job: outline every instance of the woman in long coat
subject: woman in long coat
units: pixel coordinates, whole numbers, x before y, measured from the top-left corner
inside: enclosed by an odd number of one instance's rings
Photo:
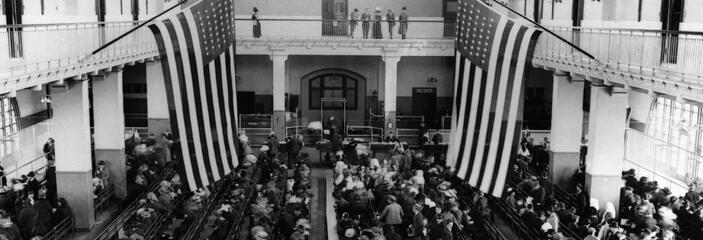
[[[372,26],[373,38],[376,39],[381,39],[383,38],[381,25],[382,19],[381,13],[380,12],[380,8],[377,8],[375,12],[374,11],[373,22],[373,28]]]
[[[259,20],[258,11],[258,10],[255,6],[253,9],[253,13],[251,18],[253,22],[253,35],[255,38],[259,38],[261,35],[261,25]]]

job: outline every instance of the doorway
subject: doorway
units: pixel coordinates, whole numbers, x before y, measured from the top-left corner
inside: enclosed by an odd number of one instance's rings
[[[23,13],[24,9],[23,0],[3,0],[3,10],[5,14],[6,20],[6,25],[18,25],[22,24]],[[8,32],[9,52],[10,58],[23,58],[22,35],[22,27],[14,27],[12,28],[8,28]]]
[[[458,4],[457,0],[443,0],[443,7],[444,29],[444,37],[455,37],[456,33],[456,26],[457,18]]]
[[[419,116],[423,116],[425,120],[427,128],[440,128],[438,119],[436,118],[437,114],[436,106],[437,96],[437,88],[412,88],[412,101],[413,115]]]
[[[677,62],[678,42],[678,34],[674,33],[678,31],[683,18],[684,0],[662,0],[661,11],[662,30],[664,31],[662,34],[662,47],[661,62],[674,64]]]
[[[353,126],[363,126],[366,121],[366,78],[359,74],[345,69],[335,68],[328,68],[315,71],[305,75],[301,78],[300,115],[301,123],[304,125],[312,121],[326,121],[330,115],[334,115],[340,126],[346,109],[347,117],[347,124]],[[324,98],[331,98],[346,99],[346,103],[338,102],[324,102],[320,100]],[[319,115],[322,108],[325,116]]]
[[[139,0],[132,0],[131,2],[131,6],[132,20],[134,21],[138,21],[139,19],[139,11],[140,13],[139,6]],[[137,24],[136,22],[135,25]]]
[[[322,32],[323,36],[348,36],[348,31],[347,26],[348,4],[347,0],[322,0],[322,19],[323,17]]]

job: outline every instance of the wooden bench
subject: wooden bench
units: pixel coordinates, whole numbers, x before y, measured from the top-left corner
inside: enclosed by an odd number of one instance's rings
[[[114,184],[110,184],[102,190],[97,196],[94,200],[94,209],[96,213],[100,211],[105,209],[110,201],[110,200],[114,194]]]
[[[74,232],[75,226],[73,216],[70,216],[65,218],[51,230],[43,236],[42,240],[55,240],[64,239],[73,234]]]

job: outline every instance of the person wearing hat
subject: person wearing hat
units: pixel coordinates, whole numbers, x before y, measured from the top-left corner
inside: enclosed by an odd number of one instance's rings
[[[269,236],[269,234],[264,231],[258,231],[252,236],[254,236],[254,240],[267,240]]]
[[[408,24],[409,17],[407,13],[407,8],[404,6],[403,5],[401,14],[399,15],[399,19],[398,19],[400,24],[398,32],[401,36],[402,39],[406,39]],[[429,142],[429,137],[428,140]]]
[[[290,240],[307,240],[310,234],[308,230],[309,228],[310,230],[310,225],[306,223],[307,224],[299,225],[296,227],[296,231],[291,234],[290,236]]]
[[[109,178],[109,173],[107,169],[105,167],[105,161],[102,160],[98,162],[97,167],[95,171],[95,177],[100,178],[104,184],[108,184]]]
[[[386,16],[386,21],[388,22],[389,34],[389,38],[392,39],[393,37],[393,30],[396,22],[395,15],[390,8],[389,10],[388,8]]]
[[[34,196],[38,196],[38,192],[41,185],[37,179],[36,180],[36,175],[34,171],[28,173],[28,180],[26,186],[26,190],[34,194]]]
[[[372,35],[374,39],[381,39],[383,38],[381,25],[382,19],[381,12],[381,8],[379,7],[377,7],[374,13],[373,20],[373,24],[372,31],[373,35]]]
[[[258,9],[259,8],[255,7],[254,6],[252,16],[251,18],[253,22],[253,34],[254,38],[260,38],[261,36],[261,25],[259,20]]]
[[[385,223],[384,228],[385,231],[390,231],[388,230],[394,229],[398,230],[400,225],[403,223],[403,218],[404,214],[401,206],[396,202],[396,197],[392,195],[388,195],[388,205],[384,209],[381,214],[380,219]]]
[[[368,8],[365,8],[364,13],[361,14],[362,28],[363,39],[368,39],[369,29],[369,23],[371,19],[371,15]]]
[[[279,151],[279,140],[275,133],[275,132],[272,131],[267,138],[267,139],[264,144],[269,147],[268,155],[270,159],[273,159],[278,157]]]

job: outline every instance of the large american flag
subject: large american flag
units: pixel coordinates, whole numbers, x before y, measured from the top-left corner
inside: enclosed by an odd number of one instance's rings
[[[182,161],[181,168],[189,190],[195,190],[213,183],[231,172],[238,164],[236,149],[238,144],[237,131],[237,109],[234,58],[235,54],[234,37],[234,8],[232,0],[199,0],[167,17],[158,20],[149,26],[155,37],[160,53],[167,95],[170,119],[174,137],[181,140],[181,151],[176,153]]]
[[[541,32],[535,28],[510,19],[505,15],[496,11],[479,0],[459,0],[455,60],[455,99],[452,118],[452,135],[447,156],[449,166],[453,166],[458,177],[484,192],[500,197],[504,189],[508,167],[515,156],[522,123],[523,75],[526,66],[529,62],[537,39]]]

